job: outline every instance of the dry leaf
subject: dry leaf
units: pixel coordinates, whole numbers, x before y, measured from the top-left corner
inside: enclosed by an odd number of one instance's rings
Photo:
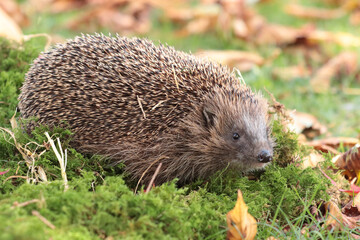
[[[249,34],[249,30],[245,22],[241,19],[235,19],[232,24],[233,31],[235,36],[239,38],[246,38]]]
[[[328,226],[330,229],[339,230],[343,228],[345,219],[344,219],[340,209],[339,208],[336,204],[332,202],[327,202],[329,203],[325,203],[325,208],[327,211],[327,217],[325,222],[325,226]]]
[[[344,147],[352,147],[356,145],[360,141],[356,138],[344,137],[329,137],[331,138],[327,138],[319,140],[315,140],[308,142],[306,142],[306,145],[312,146],[317,150],[319,150],[325,152],[331,152],[337,154],[339,153],[336,149],[340,146],[341,143]],[[328,150],[331,149],[330,151]]]
[[[360,194],[358,193],[355,197],[353,201],[353,205],[357,208],[358,211],[360,211]]]
[[[305,142],[306,145],[313,146],[315,150],[320,151],[326,153],[330,153],[334,155],[337,155],[341,153],[334,148],[330,146],[323,144],[317,144],[313,145],[313,143]]]
[[[345,170],[342,174],[348,177],[346,178],[350,180],[351,180],[358,176],[360,172],[360,144],[356,144],[356,145],[343,154],[335,156],[332,160],[335,165],[340,169]]]
[[[203,33],[214,27],[215,23],[210,20],[212,19],[204,18],[198,18],[200,19],[195,19],[186,24],[186,26],[180,30],[176,32],[176,35],[180,37],[185,37],[189,35]]]
[[[325,225],[329,230],[336,231],[340,231],[344,229],[348,232],[350,228],[354,230],[351,232],[356,232],[357,234],[351,233],[352,239],[359,239],[359,232],[358,228],[359,226],[358,222],[360,218],[359,217],[359,213],[355,207],[350,210],[345,209],[350,207],[347,204],[341,211],[336,202],[330,201],[318,208],[314,207],[310,208],[311,213],[315,215],[316,219],[320,222],[325,221]],[[352,202],[348,203],[351,205]]]
[[[30,22],[29,19],[24,13],[18,4],[13,0],[1,0],[0,3],[0,8],[6,12],[18,25],[23,26],[28,26]]]
[[[227,239],[232,240],[251,240],[255,238],[257,231],[257,226],[255,218],[248,213],[248,208],[244,202],[242,194],[240,190],[238,190],[238,196],[237,201],[235,206],[227,215],[227,224],[229,229],[227,233]]]
[[[85,0],[75,0],[77,1],[71,0],[51,0],[50,3],[52,12],[57,13],[79,8],[84,6],[87,4],[89,4],[89,1]]]
[[[5,11],[0,8],[0,36],[19,42],[21,42],[23,38],[23,36],[22,32],[20,28],[15,22]]]
[[[306,78],[310,76],[311,72],[311,70],[307,67],[300,65],[296,65],[294,66],[290,66],[278,68],[274,68],[272,72],[272,73],[274,76],[274,77],[289,81],[290,80],[298,78]]]
[[[320,30],[316,30],[309,35],[308,38],[310,41],[315,42],[334,43],[344,47],[359,47],[360,45],[360,38],[347,33],[337,32],[329,32]]]
[[[251,70],[254,66],[259,66],[263,64],[264,64],[265,60],[259,55],[255,53],[241,51],[231,50],[205,50],[201,51],[197,51],[196,55],[202,57],[207,57],[214,61],[215,61],[221,64],[229,66],[230,68],[234,68],[234,67],[241,71],[247,71]]]
[[[346,152],[340,155],[333,158],[333,162],[335,163],[338,168],[346,170],[355,171],[360,171],[360,144],[357,144],[354,146]]]
[[[308,138],[312,139],[327,132],[327,127],[320,123],[315,116],[312,115],[307,113],[299,112],[292,111],[291,113],[289,112],[290,116],[294,119],[293,123],[289,124],[289,128],[299,134],[301,133],[305,135]]]
[[[298,17],[302,18],[321,19],[334,19],[339,18],[345,15],[345,11],[342,9],[324,9],[312,7],[306,7],[296,4],[290,4],[285,6],[285,12],[288,14]]]
[[[359,213],[353,215],[350,211],[351,215],[348,215],[344,214],[336,204],[332,202],[329,202],[325,204],[325,208],[327,209],[327,218],[324,225],[331,229],[338,230],[343,230],[344,228],[349,229],[354,229],[359,227],[358,221],[360,220]],[[354,240],[355,239],[359,239],[359,235],[355,234],[351,234]],[[355,231],[359,234],[359,230]]]
[[[347,203],[342,209],[343,213],[349,216],[355,216],[360,217],[360,193],[357,193],[355,197],[351,198],[353,199]]]
[[[168,9],[165,13],[166,14],[165,17],[169,19],[173,22],[178,23],[182,23],[190,20],[194,18],[194,14],[195,15],[193,10],[188,8],[184,9],[182,9],[170,8],[172,9]]]
[[[100,27],[108,28],[116,32],[120,32],[123,34],[130,34],[132,33],[143,34],[149,31],[151,25],[149,16],[151,7],[146,0],[139,1],[117,0],[108,0],[104,2],[92,0],[86,0],[92,3],[86,7],[86,11],[79,17],[68,22],[68,27],[74,30],[77,30],[83,26],[87,26],[87,32],[91,28],[97,29]]]
[[[306,37],[312,33],[315,29],[314,25],[309,24],[304,26],[301,28],[295,28],[278,24],[272,24],[264,23],[262,28],[258,29],[257,33],[253,35],[253,40],[257,43],[262,45],[267,44],[287,45],[291,44],[295,42],[299,39],[308,38]]]
[[[175,8],[173,7],[169,9],[166,9],[165,16],[171,20],[179,23],[184,22],[195,19],[201,18],[205,18],[216,19],[218,16],[221,10],[220,6],[216,4],[212,4],[208,5],[198,5],[197,7],[193,8],[186,7],[180,8]]]
[[[356,26],[360,25],[360,10],[358,10],[351,14],[350,19],[350,23],[355,26]]]
[[[37,172],[41,181],[44,182],[48,182],[47,177],[47,176],[44,170],[41,166],[37,166],[36,169],[37,167]]]
[[[313,87],[314,91],[319,92],[323,92],[327,91],[330,87],[331,79],[343,71],[345,71],[346,75],[356,74],[354,73],[358,70],[357,65],[358,61],[357,54],[352,52],[343,52],[330,60],[316,72],[314,77],[310,81],[311,86]]]
[[[325,161],[325,158],[320,154],[316,152],[313,152],[303,159],[303,161],[301,165],[301,168],[304,169],[308,167],[309,167],[313,168],[317,166],[318,163]]]

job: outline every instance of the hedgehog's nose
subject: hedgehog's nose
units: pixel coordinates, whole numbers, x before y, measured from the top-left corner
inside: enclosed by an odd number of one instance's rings
[[[266,163],[272,161],[272,156],[269,151],[265,150],[262,150],[258,156],[258,161],[262,163]]]

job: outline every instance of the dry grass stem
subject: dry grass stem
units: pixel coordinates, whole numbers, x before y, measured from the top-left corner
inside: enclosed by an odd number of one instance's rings
[[[146,119],[146,115],[142,106],[141,99],[140,100],[139,96],[137,96],[137,101],[138,99],[139,106],[143,114],[144,118],[145,119]]]
[[[45,51],[48,50],[51,45],[52,39],[52,38],[49,34],[43,33],[37,33],[39,34],[34,34],[24,35],[23,38],[24,41],[27,41],[33,38],[40,37],[45,37],[47,39],[46,44],[44,48]]]
[[[56,147],[54,142],[49,135],[48,132],[45,132],[46,137],[47,137],[50,144],[59,162],[61,170],[61,174],[64,182],[64,191],[65,191],[69,188],[68,183],[66,172],[67,158],[67,149],[65,149],[65,155],[61,145],[59,138],[57,138],[58,145],[60,152],[60,154]]]
[[[137,183],[134,193],[136,194],[138,187],[141,181],[150,168],[156,163],[161,160],[167,157],[162,156],[158,158],[150,164],[148,168],[143,172],[140,178]]]
[[[239,78],[239,79],[242,85],[243,84],[245,87],[246,85],[245,80],[244,79],[240,71],[241,70],[239,70],[236,68],[234,68],[234,71],[238,74]]]
[[[154,174],[153,175],[151,180],[150,181],[146,190],[146,193],[148,193],[151,189],[155,179],[159,172],[161,168],[162,164],[163,163],[160,163],[157,168]]]
[[[30,143],[34,143],[34,142],[27,143],[27,144],[23,146],[18,142],[17,141],[14,132],[8,129],[0,127],[1,132],[2,131],[5,141],[12,145],[16,147],[16,148],[20,153],[25,161],[25,162],[28,167],[28,172],[27,177],[20,177],[26,179],[28,183],[32,182],[33,183],[37,183],[39,179],[39,175],[37,171],[35,171],[35,159],[37,159],[46,151],[43,151],[39,154],[36,153],[39,147],[43,147],[42,145],[35,143],[37,145],[36,149],[34,150],[29,150],[28,147]],[[5,133],[9,134],[10,135],[10,139],[6,137]],[[16,124],[12,123],[12,126],[14,127],[18,126]],[[11,137],[13,139],[13,143],[10,141]],[[13,178],[17,178],[20,176],[13,176]],[[7,180],[10,178],[6,179]]]
[[[153,108],[152,107],[150,111],[153,111],[154,110],[164,102],[166,101],[163,100],[159,101]]]

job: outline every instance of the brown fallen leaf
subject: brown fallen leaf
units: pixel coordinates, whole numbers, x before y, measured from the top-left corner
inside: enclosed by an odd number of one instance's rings
[[[255,238],[257,231],[257,224],[255,218],[248,213],[248,208],[244,202],[242,194],[240,190],[238,190],[238,196],[237,201],[235,206],[227,215],[227,223],[228,227],[227,238],[229,240],[251,240]]]
[[[51,7],[51,11],[54,13],[58,13],[70,10],[79,8],[85,6],[87,3],[88,5],[90,1],[86,0],[76,0],[78,1],[70,0],[51,0],[50,3]]]
[[[358,71],[358,65],[357,67],[358,59],[357,54],[352,52],[344,52],[331,59],[316,72],[314,76],[310,81],[311,86],[313,87],[314,91],[319,92],[327,92],[330,87],[332,77],[333,79],[337,75],[343,71],[345,71],[345,74],[348,75],[355,74],[356,71]]]
[[[356,36],[354,36],[348,33],[340,32],[329,32],[321,30],[317,30],[308,35],[308,39],[313,42],[334,43],[344,47],[359,47],[360,45],[360,38]]]
[[[221,64],[229,66],[231,68],[236,68],[240,71],[247,71],[251,70],[254,66],[259,66],[264,64],[265,62],[264,58],[259,55],[256,53],[248,52],[233,50],[204,50],[196,52],[196,55],[202,57],[207,57],[214,61],[215,61]]]
[[[318,164],[319,163],[325,161],[325,158],[320,154],[316,152],[313,152],[308,155],[308,156],[304,158],[301,164],[301,168],[304,169],[308,167],[315,168]]]
[[[337,152],[336,150],[340,145],[341,144],[345,147],[352,147],[359,143],[359,139],[355,138],[347,137],[331,137],[327,138],[319,140],[314,140],[306,143],[307,145],[312,146],[316,149],[318,150],[322,150],[324,145],[325,146],[332,148]],[[328,151],[323,151],[326,152]]]
[[[176,32],[176,35],[180,37],[185,37],[194,34],[199,34],[207,32],[208,30],[213,28],[215,24],[211,19],[207,18],[198,18],[200,19],[195,19],[186,24],[186,26]]]
[[[22,9],[15,0],[1,0],[0,3],[0,8],[6,12],[19,26],[28,26],[30,22],[29,18],[27,16]]]
[[[290,113],[289,111],[289,113],[294,120],[289,126],[289,128],[293,130],[297,133],[300,134],[300,133],[304,134],[307,138],[312,139],[327,132],[327,127],[319,122],[316,117],[310,114],[302,112],[293,111]]]
[[[330,146],[323,144],[318,144],[312,145],[312,143],[309,144],[309,142],[305,142],[306,146],[307,145],[313,146],[315,150],[320,151],[326,153],[330,153],[334,155],[337,155],[341,153],[334,148]]]
[[[294,66],[290,66],[278,68],[274,68],[272,72],[273,76],[280,79],[288,81],[298,78],[306,78],[310,76],[311,74],[311,69],[310,69],[307,67],[300,65],[296,65]]]
[[[20,28],[12,18],[1,8],[0,9],[0,36],[13,40],[17,42],[21,42],[23,38],[23,36],[22,32]]]
[[[284,9],[286,13],[294,16],[302,18],[319,19],[334,19],[339,18],[345,15],[346,12],[342,9],[341,8],[333,9],[324,9],[312,7],[306,7],[296,4],[287,4]]]
[[[355,197],[350,200],[342,209],[343,213],[349,216],[358,216],[360,219],[360,193],[357,193]]]
[[[340,231],[344,229],[347,231],[350,231],[347,229],[352,229],[351,233],[352,239],[359,239],[359,233],[360,233],[358,229],[359,225],[358,221],[360,220],[358,211],[356,207],[354,207],[350,210],[345,209],[352,205],[352,201],[349,202],[344,208],[340,209],[334,201],[330,201],[323,204],[322,203],[319,207],[311,206],[310,211],[319,222],[325,222],[324,225],[327,229],[334,231]]]
[[[311,24],[307,24],[300,28],[296,28],[283,25],[264,22],[262,26],[253,34],[252,39],[254,41],[258,44],[262,45],[267,44],[274,44],[278,45],[283,46],[289,45],[296,42],[299,39],[306,39],[311,33],[311,32],[315,31],[315,26]],[[250,27],[253,29],[255,27]]]
[[[171,7],[170,9],[166,9],[165,16],[167,18],[174,22],[179,23],[183,23],[194,19],[205,18],[216,19],[221,11],[221,7],[217,4],[201,4],[193,8],[183,6],[180,8]]]
[[[360,210],[360,194],[357,194],[355,198],[354,199],[353,204],[358,210],[359,212]]]
[[[344,153],[333,157],[332,162],[340,169],[345,170],[345,171],[341,173],[346,176],[347,176],[347,179],[351,180],[355,178],[359,175],[360,171],[360,144],[357,144]]]
[[[355,11],[355,12],[351,14],[350,19],[350,23],[355,26],[356,26],[360,25],[360,10],[359,10]]]
[[[101,27],[109,28],[113,31],[117,32],[121,32],[123,34],[128,34],[132,33],[143,34],[149,31],[150,27],[150,18],[149,14],[151,6],[144,1],[140,1],[116,0],[111,1],[107,0],[105,5],[100,2],[95,2],[87,8],[85,12],[81,14],[81,16],[68,22],[68,26],[70,29],[77,30],[82,27],[86,25],[87,29],[92,28],[95,30]]]
[[[341,212],[340,208],[333,202],[329,201],[331,202],[325,203],[325,208],[327,211],[325,225],[326,226],[331,229],[337,230],[341,230],[345,227],[352,229],[358,226],[357,221],[359,219],[348,216],[347,216]]]
[[[360,144],[358,143],[346,152],[340,155],[333,159],[333,161],[336,165],[338,168],[346,170],[356,171],[360,171]]]

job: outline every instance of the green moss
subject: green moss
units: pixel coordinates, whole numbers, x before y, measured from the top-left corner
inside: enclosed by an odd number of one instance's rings
[[[52,236],[58,239],[68,237],[70,233],[80,236],[87,236],[94,239],[112,236],[116,238],[175,239],[204,238],[210,235],[216,235],[220,232],[222,238],[224,231],[220,228],[224,222],[224,214],[220,213],[219,209],[223,211],[225,203],[233,205],[232,201],[224,199],[208,193],[203,190],[186,195],[184,189],[177,189],[174,183],[165,184],[155,188],[147,194],[143,193],[136,195],[127,187],[121,177],[107,177],[104,182],[96,182],[96,177],[91,173],[87,172],[80,178],[74,179],[70,184],[70,189],[64,193],[59,180],[49,184],[42,184],[36,185],[24,184],[11,194],[1,195],[0,199],[3,222],[0,227],[0,238],[4,240],[8,236],[31,239],[47,239]],[[20,208],[11,208],[12,201],[24,202],[32,199],[43,199],[43,202],[36,203]],[[33,210],[37,211],[54,225],[57,229],[51,229],[32,215]],[[96,185],[96,191],[89,191],[91,185]],[[224,203],[218,204],[221,199]],[[15,224],[19,221],[23,224]],[[34,234],[33,229],[38,230]]]
[[[272,219],[275,215],[276,211],[280,207],[287,217],[292,218],[298,216],[304,209],[303,199],[325,200],[329,198],[326,192],[328,180],[317,171],[309,168],[303,170],[292,164],[285,167],[280,167],[274,164],[268,167],[261,175],[258,179],[254,180],[241,176],[237,173],[231,172],[224,175],[218,175],[209,182],[207,186],[207,190],[214,193],[227,195],[234,199],[236,198],[236,189],[240,189],[243,193],[244,199],[246,203],[249,207],[249,211],[253,216],[259,220],[268,218]],[[284,222],[285,220],[283,216],[279,216],[279,219]],[[280,205],[280,199],[283,199]]]
[[[274,151],[274,162],[281,166],[286,166],[296,160],[295,158],[300,158],[307,155],[309,152],[308,148],[298,143],[298,136],[296,133],[289,130],[288,129],[284,130],[284,127],[279,120],[274,120],[272,124],[272,134],[275,140],[276,144]]]
[[[32,45],[26,43],[21,46],[15,43],[0,37],[0,126],[4,126],[9,124],[9,120],[14,113],[18,102],[17,97],[20,92],[20,88],[24,79],[25,74],[29,68],[29,64],[37,57],[40,51],[39,49],[35,49]]]

